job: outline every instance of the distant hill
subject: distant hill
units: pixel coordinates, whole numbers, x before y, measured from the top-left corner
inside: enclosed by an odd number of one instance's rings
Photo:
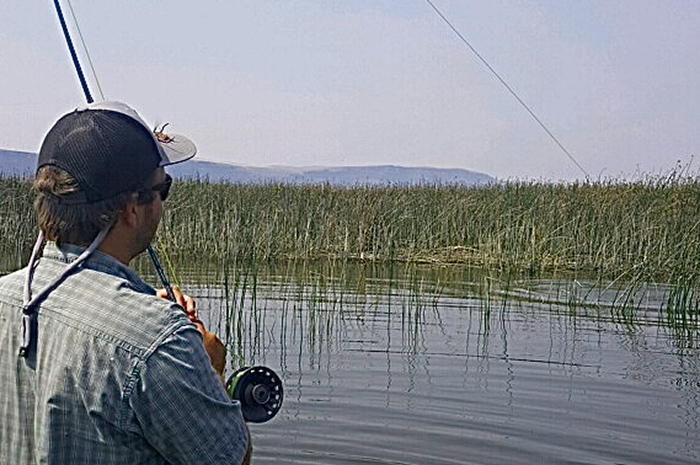
[[[496,179],[488,175],[467,170],[423,167],[405,167],[389,165],[377,166],[297,168],[289,167],[248,167],[231,164],[193,160],[166,168],[174,177],[182,179],[205,179],[213,182],[254,183],[276,182],[296,184],[307,184],[328,183],[334,185],[387,185],[427,183],[481,185],[495,183]],[[6,150],[0,149],[0,176],[33,176],[36,164],[36,153]]]
[[[13,176],[18,176],[23,177],[33,175],[36,165],[36,154],[28,152],[6,150],[0,149],[0,176],[6,177]]]

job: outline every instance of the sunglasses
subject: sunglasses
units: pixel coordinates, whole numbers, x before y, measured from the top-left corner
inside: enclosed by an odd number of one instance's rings
[[[162,203],[166,200],[169,194],[173,179],[169,174],[165,174],[165,181],[161,183],[152,186],[147,190],[155,191],[159,193]]]

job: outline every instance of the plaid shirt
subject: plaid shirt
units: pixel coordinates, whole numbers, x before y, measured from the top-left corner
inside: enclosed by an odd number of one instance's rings
[[[247,433],[238,402],[231,401],[212,368],[198,331],[188,320],[180,307],[155,296],[155,292],[131,270],[113,258],[98,251],[53,291],[38,307],[38,332],[34,338],[35,348],[28,358],[18,356],[21,338],[22,291],[26,268],[0,278],[0,464],[7,464],[223,464],[240,463],[247,448]],[[58,247],[49,242],[37,266],[32,286],[33,293],[37,293],[83,250],[72,246]]]

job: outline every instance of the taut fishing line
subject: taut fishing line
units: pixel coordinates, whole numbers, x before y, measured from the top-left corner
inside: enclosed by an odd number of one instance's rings
[[[278,375],[272,369],[262,366],[244,366],[232,374],[226,383],[226,390],[232,398],[239,401],[244,419],[248,422],[261,423],[271,420],[281,409],[283,398],[283,384]],[[88,104],[93,103],[93,98],[91,94],[70,35],[59,1],[53,0],[62,30],[82,88]],[[149,245],[147,250],[156,271],[171,301],[176,302],[173,291],[163,268],[153,247]],[[70,8],[75,26],[79,33],[82,44],[103,101],[104,97],[75,15],[70,0],[66,0]],[[81,262],[76,261],[76,265]]]
[[[84,40],[84,38],[72,5],[71,0],[66,0],[77,32],[83,49],[89,65],[91,70],[92,75],[99,92],[101,99],[105,101],[105,98],[96,72],[87,46]]]
[[[425,0],[426,2],[442,20],[454,33],[474,54],[498,80],[530,115],[565,154],[585,176],[587,180],[590,180],[590,175],[544,123],[504,79],[471,44],[435,5],[431,0]]]

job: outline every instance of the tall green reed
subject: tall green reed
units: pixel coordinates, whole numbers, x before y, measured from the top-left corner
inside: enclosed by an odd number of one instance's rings
[[[700,182],[694,180],[680,183],[662,184],[653,182],[555,185],[542,183],[515,183],[479,188],[433,185],[385,187],[353,187],[269,185],[229,185],[194,181],[178,183],[161,230],[162,237],[172,254],[215,260],[275,261],[292,259],[364,260],[470,264],[504,270],[532,272],[567,270],[594,273],[627,280],[668,280],[683,270],[697,269],[700,262]]]
[[[442,264],[461,263],[504,271],[526,271],[534,274],[545,271],[569,271],[599,275],[623,281],[675,281],[700,268],[700,180],[663,177],[632,182],[553,184],[533,182],[515,182],[483,187],[439,185],[333,187],[329,185],[238,185],[211,183],[201,180],[177,181],[158,235],[177,265],[201,262],[217,274],[224,264],[295,260],[352,260],[420,262]],[[29,183],[18,179],[0,179],[0,230],[3,239],[0,243],[4,270],[16,268],[25,262],[35,231]]]
[[[27,262],[37,231],[33,205],[34,198],[29,181],[18,177],[0,178],[0,273],[13,270],[24,266]]]

